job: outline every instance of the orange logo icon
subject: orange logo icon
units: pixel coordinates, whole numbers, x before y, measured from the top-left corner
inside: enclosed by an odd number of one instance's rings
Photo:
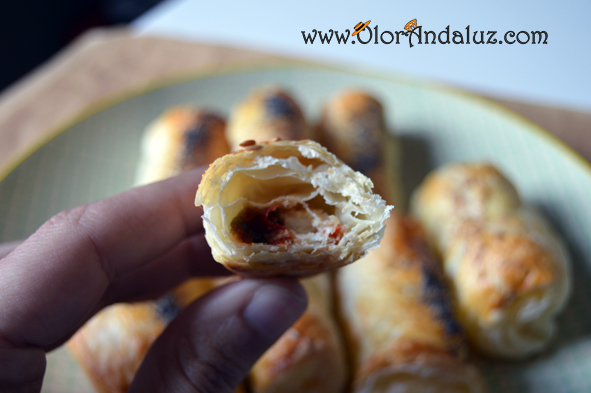
[[[370,24],[371,20],[370,20],[365,23],[361,22],[360,22],[354,27],[355,31],[352,35],[353,36],[357,35],[359,33],[363,30]],[[415,21],[415,27],[416,25],[416,19]]]
[[[410,32],[412,32],[417,26],[417,19],[414,19],[410,21],[405,25],[404,29]]]

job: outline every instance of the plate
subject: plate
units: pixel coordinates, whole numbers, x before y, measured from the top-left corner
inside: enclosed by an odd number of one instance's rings
[[[401,137],[403,156],[403,179],[406,192],[415,188],[429,170],[451,161],[489,161],[498,166],[516,185],[525,201],[543,210],[566,240],[574,260],[574,291],[566,311],[558,319],[558,333],[549,348],[540,355],[523,362],[502,362],[478,358],[474,359],[484,373],[491,392],[566,392],[591,390],[591,211],[588,201],[591,190],[591,166],[556,139],[529,121],[478,96],[426,83],[418,83],[333,69],[300,66],[292,68],[271,69],[208,75],[172,83],[115,103],[111,102],[99,111],[63,130],[56,130],[56,136],[30,155],[4,177],[0,185],[0,242],[26,237],[52,215],[64,209],[110,196],[131,187],[139,155],[140,140],[145,126],[171,105],[191,103],[214,109],[225,115],[252,89],[262,85],[277,84],[292,90],[310,120],[318,119],[323,102],[344,88],[357,87],[370,91],[381,99],[386,111],[388,128]],[[81,392],[91,390],[79,368],[61,348],[50,356],[44,392]]]

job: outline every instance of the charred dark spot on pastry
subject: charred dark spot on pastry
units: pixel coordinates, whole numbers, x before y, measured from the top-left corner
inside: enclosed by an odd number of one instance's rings
[[[356,130],[355,146],[352,146],[355,151],[352,164],[351,166],[356,170],[367,175],[368,172],[382,165],[382,158],[384,149],[382,145],[382,139],[381,134],[373,124],[367,124],[367,122],[363,122],[355,126]]]
[[[203,115],[185,134],[185,138],[184,142],[185,152],[184,156],[189,156],[201,145],[206,145],[210,137],[212,136],[210,130],[212,126],[213,126],[217,119],[213,116],[209,115]]]
[[[173,294],[167,294],[161,298],[156,301],[156,310],[161,319],[168,323],[174,319],[180,312],[182,308],[177,299]]]
[[[422,271],[423,275],[423,299],[425,303],[429,305],[432,309],[436,318],[442,323],[445,333],[448,337],[459,336],[463,333],[462,329],[455,319],[453,314],[453,310],[448,289],[441,272],[437,271],[431,266],[425,266]]]
[[[239,242],[248,244],[259,243],[279,245],[293,242],[293,235],[286,228],[281,218],[278,206],[274,205],[264,209],[260,209],[253,207],[247,207],[240,212],[232,221],[231,226],[233,234]]]
[[[216,150],[223,149],[220,145],[220,139],[218,134],[223,131],[223,120],[214,114],[204,113],[198,113],[195,117],[191,126],[186,129],[182,136],[183,147],[182,151],[177,157],[177,165],[179,170],[183,171],[192,169],[203,164],[204,158],[211,154],[215,154]]]
[[[295,103],[287,96],[283,94],[276,94],[270,96],[266,98],[264,103],[267,114],[272,117],[286,117],[290,118],[299,116],[300,112]]]

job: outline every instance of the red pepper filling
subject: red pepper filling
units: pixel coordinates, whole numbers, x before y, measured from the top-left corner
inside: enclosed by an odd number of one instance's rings
[[[340,225],[338,225],[333,232],[329,235],[329,239],[333,240],[335,242],[333,243],[338,243],[341,239],[343,237],[343,233],[342,226]]]
[[[232,221],[231,226],[234,234],[240,242],[249,244],[254,243],[262,243],[274,245],[284,244],[293,241],[293,234],[285,227],[278,210],[279,206],[274,205],[264,209],[259,209],[252,207],[247,207],[236,217]]]

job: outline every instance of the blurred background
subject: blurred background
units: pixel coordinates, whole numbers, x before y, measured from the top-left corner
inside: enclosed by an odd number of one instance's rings
[[[0,71],[0,91],[49,58],[81,34],[94,27],[125,24],[130,23],[162,0],[89,0],[85,1],[67,0],[44,1],[40,0],[24,0],[20,1],[0,1],[0,52],[2,56]]]
[[[2,57],[0,72],[0,89],[4,88],[43,62],[82,33],[94,27],[126,25],[136,35],[159,36],[266,51],[282,55],[346,66],[400,73],[411,76],[428,78],[496,96],[587,111],[591,110],[591,73],[587,72],[591,61],[591,44],[587,21],[591,13],[591,1],[573,0],[563,2],[530,0],[483,2],[456,0],[443,3],[431,0],[416,4],[412,2],[391,2],[319,1],[309,0],[276,2],[268,0],[242,2],[235,0],[216,1],[180,0],[91,0],[83,2],[60,0],[49,2],[38,0],[26,0],[17,2],[0,2],[0,46]],[[507,31],[548,31],[548,45],[418,45],[411,49],[406,45],[340,45],[304,44],[300,31],[339,29],[352,29],[357,22],[371,20],[370,28],[379,25],[379,30],[401,30],[408,21],[415,18],[424,29],[439,32],[449,25],[451,30],[463,31],[470,24],[471,30],[498,31],[497,38]]]

